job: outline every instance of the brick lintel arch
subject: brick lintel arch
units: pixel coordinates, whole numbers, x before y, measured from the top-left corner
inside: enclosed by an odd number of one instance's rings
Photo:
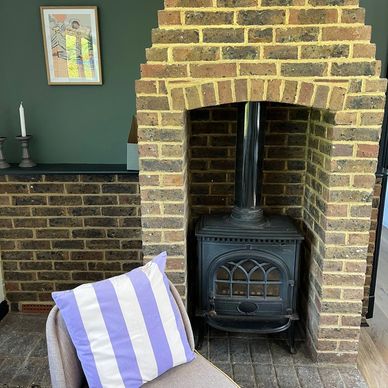
[[[334,112],[343,110],[348,88],[343,86],[336,86],[329,82],[325,83],[306,80],[280,79],[269,80],[249,78],[240,78],[238,79],[218,79],[210,81],[206,80],[199,82],[167,85],[167,90],[169,99],[169,103],[172,110],[189,110],[231,103],[250,101],[260,101],[275,102],[298,105],[320,109],[329,110]]]

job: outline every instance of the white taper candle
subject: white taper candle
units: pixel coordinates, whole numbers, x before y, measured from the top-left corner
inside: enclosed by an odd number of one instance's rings
[[[26,137],[27,135],[26,131],[25,118],[23,103],[21,102],[19,109],[20,120],[21,130],[21,135],[22,137]]]

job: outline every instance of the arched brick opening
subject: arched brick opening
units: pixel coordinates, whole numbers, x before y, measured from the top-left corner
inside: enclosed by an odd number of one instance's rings
[[[319,361],[356,362],[366,266],[378,144],[384,106],[386,82],[379,78],[380,64],[374,57],[374,47],[370,42],[370,28],[364,25],[363,11],[355,0],[345,0],[337,2],[315,0],[283,2],[210,0],[187,1],[181,0],[165,0],[166,9],[159,14],[159,28],[153,31],[153,46],[147,52],[147,64],[142,65],[142,77],[137,84],[137,105],[139,129],[140,176],[142,211],[143,245],[146,260],[165,248],[169,254],[168,271],[171,278],[185,297],[187,289],[187,268],[186,261],[188,216],[188,145],[187,112],[199,108],[243,101],[270,101],[311,107],[311,122],[306,155],[306,178],[303,203],[303,222],[311,250],[309,275],[310,291],[308,302],[308,331],[311,348]]]
[[[258,78],[241,78],[234,80],[215,79],[210,82],[206,80],[196,83],[185,84],[181,86],[171,85],[171,88],[167,88],[169,104],[173,109],[180,110],[189,110],[217,105],[248,101],[261,101],[276,102],[299,105],[319,109],[326,109],[334,112],[343,110],[347,91],[346,87],[335,86],[329,83],[296,80],[290,79],[269,79],[265,80]]]

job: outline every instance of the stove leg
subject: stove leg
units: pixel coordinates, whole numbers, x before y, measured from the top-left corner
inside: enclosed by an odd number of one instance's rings
[[[292,354],[296,354],[295,341],[295,321],[293,320],[292,319],[291,324],[288,330],[288,344],[290,349],[290,353]]]
[[[197,337],[195,343],[195,348],[196,350],[200,350],[201,349],[203,344],[206,327],[206,323],[204,318],[200,317],[202,318],[198,318],[197,331]]]

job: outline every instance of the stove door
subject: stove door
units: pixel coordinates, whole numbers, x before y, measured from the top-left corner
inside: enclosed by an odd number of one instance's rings
[[[258,316],[270,317],[289,314],[292,303],[292,289],[294,282],[290,281],[289,271],[280,258],[267,252],[256,250],[239,250],[222,255],[215,261],[210,269],[208,282],[209,286],[209,310],[213,315]]]

